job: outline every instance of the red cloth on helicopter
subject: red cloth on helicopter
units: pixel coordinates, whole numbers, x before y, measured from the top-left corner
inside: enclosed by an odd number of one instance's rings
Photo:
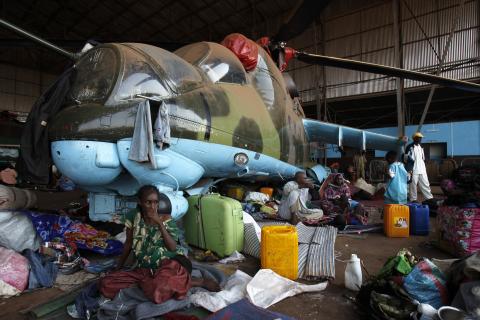
[[[185,298],[187,293],[191,286],[191,277],[187,269],[174,259],[165,259],[157,270],[138,268],[131,271],[120,271],[111,273],[107,275],[100,280],[100,291],[103,296],[112,299],[117,295],[120,290],[137,285],[141,288],[147,298],[153,302],[159,304],[172,298],[177,300],[181,300]]]
[[[234,34],[227,35],[221,43],[224,46],[231,50],[239,59],[244,67],[246,71],[251,71],[256,68],[258,57],[258,48],[256,43],[243,35],[238,33],[232,33]]]

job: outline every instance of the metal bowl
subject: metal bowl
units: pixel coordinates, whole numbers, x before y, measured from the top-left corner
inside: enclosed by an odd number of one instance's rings
[[[453,307],[445,306],[446,307],[441,307],[438,311],[438,315],[440,319],[441,320],[463,320],[467,319],[466,314],[467,313],[465,313],[459,309]]]

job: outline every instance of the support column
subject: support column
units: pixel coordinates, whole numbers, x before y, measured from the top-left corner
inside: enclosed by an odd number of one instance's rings
[[[400,0],[392,0],[393,8],[394,39],[395,45],[395,54],[396,66],[403,69],[403,50],[402,46],[401,9],[401,4]],[[404,78],[396,78],[397,104],[397,120],[398,136],[401,137],[405,135],[405,106],[404,83]]]

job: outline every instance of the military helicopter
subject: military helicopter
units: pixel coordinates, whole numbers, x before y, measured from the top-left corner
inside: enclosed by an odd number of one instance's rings
[[[203,178],[271,179],[292,177],[309,159],[308,143],[314,141],[354,147],[364,150],[368,148],[384,150],[398,149],[405,142],[397,138],[305,118],[301,107],[288,88],[281,71],[290,58],[295,58],[305,62],[376,73],[428,82],[480,92],[480,86],[471,83],[375,64],[298,52],[286,46],[286,41],[301,33],[314,19],[328,2],[306,0],[273,38],[262,38],[261,43],[248,42],[256,55],[256,64],[248,71],[232,49],[218,43],[206,42],[192,43],[172,52],[150,45],[137,43],[112,43],[100,44],[83,53],[71,53],[2,20],[1,24],[74,60],[74,77],[65,99],[56,114],[34,125],[41,130],[48,130],[51,158],[59,171],[89,193],[90,215],[91,220],[112,220],[112,214],[128,210],[137,204],[131,198],[142,184],[155,184],[167,199],[174,218],[179,218],[186,212],[188,205],[182,191],[199,192],[192,189]],[[164,121],[170,129],[170,138],[157,145],[153,139],[156,121]],[[146,147],[148,155],[145,162],[131,160],[131,150]]]

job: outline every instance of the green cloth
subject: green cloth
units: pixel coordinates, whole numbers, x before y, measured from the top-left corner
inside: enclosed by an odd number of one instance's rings
[[[127,228],[133,229],[133,242],[132,246],[139,268],[147,268],[154,269],[158,268],[160,261],[166,258],[171,258],[178,254],[183,255],[185,250],[179,245],[179,236],[180,232],[174,220],[170,219],[164,222],[167,231],[177,243],[176,251],[169,251],[166,247],[158,226],[147,225],[143,219],[140,212],[133,211],[126,215],[124,222]]]
[[[415,264],[415,259],[408,250],[403,249],[399,251],[397,255],[389,258],[380,271],[378,275],[379,278],[383,278],[388,277],[395,274],[408,275],[412,271]]]

